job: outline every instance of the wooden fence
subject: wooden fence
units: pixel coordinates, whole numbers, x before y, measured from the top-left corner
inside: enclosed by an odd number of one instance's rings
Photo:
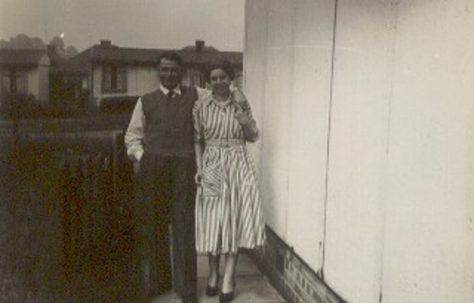
[[[5,234],[0,240],[0,279],[0,302],[132,302],[134,294],[136,260],[134,250],[133,215],[133,167],[126,157],[123,142],[123,131],[118,130],[96,131],[60,130],[48,131],[32,127],[18,130],[2,137],[3,141],[0,166],[2,187],[6,190],[3,196],[0,214],[6,221],[3,227]]]

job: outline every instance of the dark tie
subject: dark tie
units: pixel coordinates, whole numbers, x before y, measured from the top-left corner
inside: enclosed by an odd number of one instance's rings
[[[174,95],[174,92],[171,90],[170,90],[167,95],[170,99],[172,99]]]

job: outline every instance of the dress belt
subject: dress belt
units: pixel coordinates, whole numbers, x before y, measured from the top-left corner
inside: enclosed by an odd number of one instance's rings
[[[245,145],[245,140],[241,139],[213,139],[211,140],[206,140],[205,142],[205,146],[228,147],[232,147]]]

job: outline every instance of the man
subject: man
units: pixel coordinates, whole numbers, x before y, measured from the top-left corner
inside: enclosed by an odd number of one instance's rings
[[[194,180],[196,169],[194,154],[192,107],[199,96],[195,88],[182,86],[183,62],[176,52],[165,52],[158,60],[158,69],[160,81],[160,88],[138,99],[125,136],[125,141],[128,156],[140,167],[138,180],[140,196],[136,203],[136,219],[140,257],[140,274],[146,295],[151,296],[160,294],[171,289],[173,277],[176,291],[182,296],[183,303],[197,303],[196,289],[195,215],[194,211],[196,186]],[[170,239],[173,247],[172,262],[174,271],[171,277]],[[169,234],[169,223],[172,228],[172,240]]]

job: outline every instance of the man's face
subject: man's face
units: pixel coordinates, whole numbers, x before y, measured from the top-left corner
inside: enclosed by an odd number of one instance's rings
[[[162,85],[170,89],[174,88],[181,83],[182,75],[182,69],[178,62],[162,58],[158,68],[160,80]]]

